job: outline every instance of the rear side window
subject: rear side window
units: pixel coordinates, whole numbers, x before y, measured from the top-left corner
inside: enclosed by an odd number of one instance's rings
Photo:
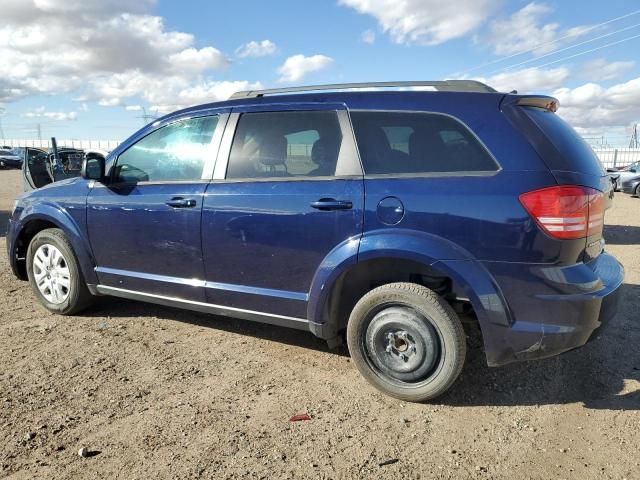
[[[573,171],[600,176],[604,175],[604,170],[597,156],[590,147],[571,126],[555,113],[542,108],[530,107],[522,107],[528,116],[553,145],[560,155],[545,155],[544,160],[552,170]]]
[[[342,141],[342,136],[336,111],[291,111],[287,112],[267,112],[245,113],[240,117],[232,145],[226,179],[249,178],[298,177],[318,177],[335,175],[338,158]]]
[[[355,111],[351,115],[357,142],[364,169],[366,174],[452,173],[459,172],[486,172],[495,171],[499,168],[493,158],[475,136],[458,120],[442,114],[413,112],[375,112]]]

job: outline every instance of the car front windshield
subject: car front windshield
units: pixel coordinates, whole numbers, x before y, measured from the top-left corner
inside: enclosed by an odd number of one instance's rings
[[[640,162],[636,162],[632,164],[631,164],[624,168],[625,171],[631,171],[636,170],[640,168]]]

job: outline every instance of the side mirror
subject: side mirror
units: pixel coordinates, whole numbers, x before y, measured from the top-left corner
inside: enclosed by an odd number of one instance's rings
[[[81,171],[81,177],[88,180],[93,180],[102,181],[105,176],[105,159],[101,157],[92,157],[90,158],[85,158],[83,161]]]
[[[633,169],[628,170],[633,173],[637,173],[637,169],[635,168],[631,168]]]

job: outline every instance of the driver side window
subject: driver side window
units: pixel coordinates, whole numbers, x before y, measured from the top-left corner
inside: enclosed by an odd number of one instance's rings
[[[137,142],[120,155],[117,162],[115,173],[116,182],[133,183],[151,181],[193,181],[201,178],[207,154],[218,120],[218,116],[208,116],[181,120],[158,129]]]

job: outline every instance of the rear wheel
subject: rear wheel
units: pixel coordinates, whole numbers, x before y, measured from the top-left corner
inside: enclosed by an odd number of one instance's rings
[[[461,372],[466,354],[466,337],[459,318],[448,304],[432,290],[416,284],[406,283],[393,283],[376,288],[365,295],[356,305],[351,314],[347,329],[347,340],[350,353],[357,368],[364,377],[377,388],[390,395],[403,400],[419,402],[433,399],[441,395],[451,387]]]
[[[72,315],[87,307],[91,302],[92,296],[88,290],[81,273],[78,262],[70,244],[61,229],[45,229],[37,234],[32,240],[27,251],[27,270],[30,284],[34,293],[40,302],[51,312],[66,315]]]
[[[636,187],[635,191],[635,195],[636,197],[640,197],[640,184]]]

